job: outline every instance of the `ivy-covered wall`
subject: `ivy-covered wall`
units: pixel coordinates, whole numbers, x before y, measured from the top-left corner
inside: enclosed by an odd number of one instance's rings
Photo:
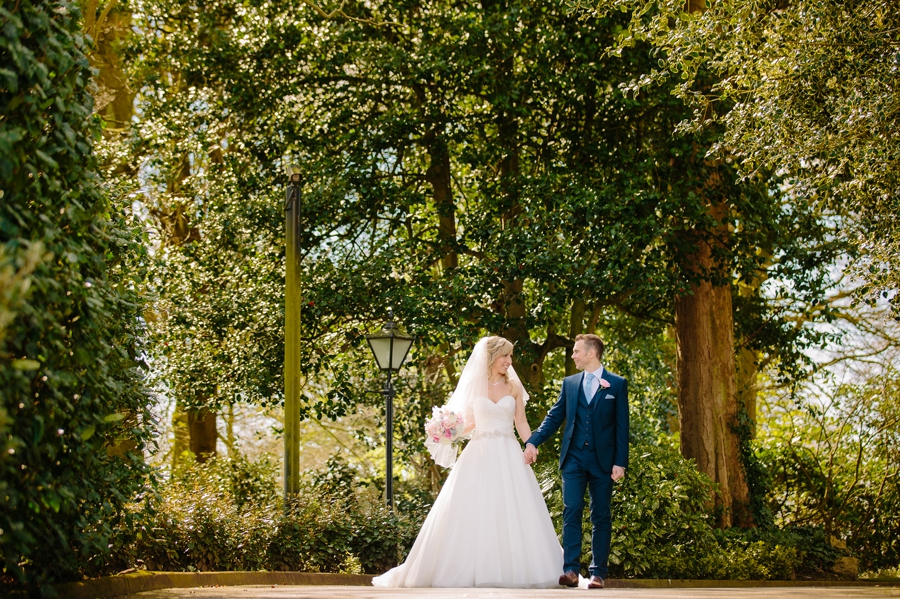
[[[146,475],[141,450],[147,439],[147,395],[140,370],[141,252],[134,229],[121,211],[109,203],[96,176],[92,145],[99,130],[88,88],[92,74],[85,54],[88,42],[82,35],[78,5],[64,1],[22,0],[0,6],[0,555],[0,583],[24,583],[35,586],[85,574],[108,550],[108,535],[123,513],[122,506],[140,490]]]

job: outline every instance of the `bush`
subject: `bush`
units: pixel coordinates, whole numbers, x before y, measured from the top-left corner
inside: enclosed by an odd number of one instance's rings
[[[330,459],[323,471],[307,473],[300,495],[286,509],[275,482],[279,478],[272,463],[219,458],[202,465],[192,465],[180,470],[132,508],[133,528],[122,527],[115,541],[119,561],[108,563],[109,572],[139,565],[152,570],[296,570],[312,572],[381,573],[403,560],[415,539],[427,511],[427,504],[416,505],[408,512],[394,515],[383,506],[380,494],[370,486],[362,485],[352,469],[339,459]],[[842,552],[827,545],[823,528],[797,527],[784,530],[716,530],[709,525],[714,519],[707,502],[713,486],[672,447],[638,444],[626,479],[616,486],[613,499],[613,538],[610,575],[621,578],[670,578],[784,580],[798,576],[822,578]],[[542,487],[558,531],[561,527],[561,501],[557,468],[543,462]],[[590,522],[585,514],[583,547],[590,547]]]
[[[633,457],[626,478],[616,486],[612,501],[613,529],[614,534],[610,560],[618,576],[637,576],[659,578],[686,577],[702,577],[697,559],[698,553],[711,554],[716,544],[711,528],[712,515],[707,504],[713,487],[708,478],[698,472],[691,462],[685,460],[673,449],[661,446],[639,445],[633,448]],[[585,528],[586,538],[590,538],[589,528]]]
[[[848,547],[854,556],[860,557],[860,567],[867,571],[896,570],[900,564],[900,481],[896,476],[881,488],[871,486],[863,491],[858,499],[858,504],[844,523]]]
[[[775,397],[769,409],[768,435],[757,442],[759,462],[770,476],[769,508],[783,526],[795,524],[815,525],[824,529],[820,536],[830,535],[843,540],[864,571],[896,567],[900,560],[900,481],[897,474],[900,460],[900,376],[892,364],[886,362],[858,381],[840,383],[827,396],[817,397],[818,391],[809,391],[810,395]],[[831,384],[829,379],[802,383],[821,390]]]
[[[758,561],[770,572],[767,578],[776,579],[810,578],[819,579],[832,577],[830,570],[837,558],[848,554],[844,551],[833,547],[827,543],[824,529],[820,527],[793,526],[778,530],[753,529],[747,530],[731,529],[723,531],[719,530],[715,531],[719,543],[738,559],[746,552],[752,555],[760,555]],[[760,548],[766,549],[760,553]]]
[[[841,553],[826,545],[822,529],[792,529],[787,531],[731,530],[723,531],[712,528],[714,519],[709,500],[714,485],[673,447],[640,442],[632,446],[632,457],[626,478],[616,485],[612,500],[613,532],[610,559],[610,575],[619,578],[744,579],[766,580],[791,579],[800,574],[824,573]],[[558,469],[543,463],[542,488],[557,530],[561,530],[562,504]],[[587,508],[583,524],[583,563],[589,563],[591,527]]]
[[[149,433],[148,397],[140,370],[141,258],[138,234],[103,196],[96,175],[91,143],[98,130],[87,88],[91,77],[77,3],[55,0],[21,0],[0,6],[0,243],[0,559],[0,584],[36,585],[80,577],[107,563],[109,538],[119,519],[128,517],[122,509],[142,488],[146,471],[141,451]]]
[[[309,475],[297,499],[286,507],[275,485],[278,476],[270,463],[218,458],[203,465],[195,465],[177,472],[143,503],[133,507],[140,526],[134,531],[122,530],[118,540],[124,561],[114,564],[116,568],[140,565],[152,570],[190,571],[229,570],[284,570],[316,572],[380,573],[397,564],[409,550],[421,524],[420,519],[394,515],[365,489],[346,489],[350,481],[342,474],[328,479],[336,483],[330,487],[317,484],[326,474]]]

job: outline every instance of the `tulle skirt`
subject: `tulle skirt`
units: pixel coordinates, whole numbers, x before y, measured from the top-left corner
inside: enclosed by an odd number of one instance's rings
[[[423,525],[405,563],[374,579],[373,584],[380,587],[487,587],[540,588],[557,587],[563,564],[562,551],[534,473],[525,462],[519,445],[512,436],[488,433],[470,441],[451,472]]]

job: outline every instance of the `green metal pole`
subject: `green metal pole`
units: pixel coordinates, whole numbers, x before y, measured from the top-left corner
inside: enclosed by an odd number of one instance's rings
[[[300,359],[301,287],[301,279],[299,237],[300,186],[290,182],[286,189],[285,209],[286,235],[285,339],[284,390],[285,403],[284,412],[284,494],[286,500],[291,495],[299,492],[299,441],[301,386]]]

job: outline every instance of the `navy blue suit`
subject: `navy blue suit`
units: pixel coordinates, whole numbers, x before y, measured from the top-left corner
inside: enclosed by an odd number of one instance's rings
[[[585,492],[589,490],[591,499],[590,508],[592,527],[592,560],[589,573],[607,579],[611,529],[610,504],[613,484],[611,473],[613,466],[628,467],[629,425],[627,380],[604,369],[603,377],[609,384],[608,388],[600,386],[589,403],[585,397],[583,386],[584,373],[569,376],[564,380],[558,401],[552,406],[544,420],[527,442],[537,447],[550,438],[565,421],[559,461],[563,490],[563,531],[564,571],[580,572],[582,526]]]

